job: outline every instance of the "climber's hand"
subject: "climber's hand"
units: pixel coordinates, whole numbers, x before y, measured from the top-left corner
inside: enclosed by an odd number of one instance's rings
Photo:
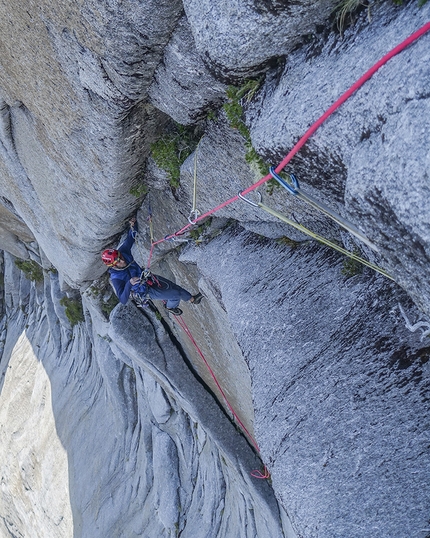
[[[130,279],[130,283],[133,285],[134,285],[140,282],[140,278],[138,277],[133,277]]]

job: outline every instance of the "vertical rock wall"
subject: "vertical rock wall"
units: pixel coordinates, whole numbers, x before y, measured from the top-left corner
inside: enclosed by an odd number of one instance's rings
[[[224,207],[207,228],[182,237],[185,243],[164,243],[154,252],[153,269],[206,296],[201,306],[184,305],[184,317],[238,413],[260,446],[262,459],[272,473],[273,489],[248,474],[262,463],[226,414],[227,407],[199,355],[173,319],[163,318],[186,353],[192,372],[154,315],[144,316],[131,305],[116,308],[108,321],[102,311],[110,292],[88,284],[102,273],[99,251],[116,242],[127,218],[137,210],[141,232],[134,256],[144,266],[149,253],[148,201],[152,207],[156,239],[178,230],[187,222],[197,180],[197,207],[203,213],[260,179],[260,173],[246,155],[249,145],[219,109],[226,85],[249,76],[266,75],[252,101],[242,101],[253,147],[271,164],[276,164],[325,109],[379,58],[429,19],[430,7],[375,5],[355,15],[355,23],[340,36],[327,19],[336,2],[239,1],[234,4],[206,2],[85,2],[66,5],[11,1],[0,5],[0,246],[15,256],[37,260],[45,267],[44,283],[29,284],[6,255],[5,302],[1,341],[2,397],[11,402],[8,367],[27,382],[32,410],[42,409],[50,391],[52,413],[41,430],[23,416],[22,437],[11,436],[8,447],[25,463],[19,472],[8,458],[9,474],[21,494],[16,499],[3,479],[2,531],[25,536],[30,525],[42,536],[55,524],[67,536],[219,536],[388,537],[428,537],[428,327],[428,232],[429,34],[386,65],[318,131],[287,168],[298,175],[303,188],[357,225],[377,245],[378,254],[369,251],[327,218],[277,188],[272,196],[260,188],[264,202],[330,239],[358,251],[391,272],[396,282],[387,281],[368,270],[351,277],[340,257],[254,207],[238,202]],[[198,148],[182,165],[180,186],[174,188],[149,156],[150,145],[174,119],[203,133]],[[84,321],[71,328],[62,300],[66,282],[78,290],[72,297],[83,299]],[[60,485],[47,473],[43,439],[53,440],[60,476],[68,475]],[[55,485],[62,493],[52,511],[27,513],[30,503],[50,501],[45,492]],[[29,342],[33,352],[9,362],[18,339]],[[149,188],[149,199],[131,195],[131,188]],[[194,374],[202,377],[220,400],[217,404]],[[34,456],[21,446],[35,446]]]

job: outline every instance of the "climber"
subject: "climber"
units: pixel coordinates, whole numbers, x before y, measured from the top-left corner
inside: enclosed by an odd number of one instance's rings
[[[134,243],[138,228],[136,219],[132,218],[129,222],[130,226],[127,237],[118,249],[105,249],[102,254],[102,260],[108,267],[111,282],[121,303],[126,304],[130,296],[135,299],[138,304],[145,300],[147,296],[152,299],[158,299],[163,301],[167,310],[175,315],[182,315],[182,310],[178,307],[181,300],[197,304],[201,302],[203,296],[200,292],[195,295],[165,278],[142,270],[140,266],[135,262],[131,253],[131,249]]]

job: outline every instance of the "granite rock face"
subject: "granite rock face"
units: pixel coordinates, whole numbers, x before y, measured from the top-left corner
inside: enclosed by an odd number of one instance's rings
[[[428,449],[429,434],[426,424],[429,418],[429,344],[420,338],[421,332],[410,333],[406,328],[399,306],[414,320],[419,314],[403,290],[383,277],[365,273],[346,280],[342,273],[342,258],[323,247],[304,245],[294,248],[264,240],[257,243],[250,233],[238,228],[214,240],[208,246],[185,253],[187,261],[196,263],[203,277],[218,286],[235,336],[240,343],[251,373],[255,411],[255,430],[264,461],[268,462],[277,496],[288,510],[299,536],[338,537],[370,535],[381,537],[397,536],[426,536],[426,507],[430,501],[430,492],[425,482],[430,472]],[[239,274],[237,266],[248,268]]]
[[[305,35],[314,33],[317,27],[325,23],[337,3],[329,0],[316,4],[311,1],[285,2],[277,0],[242,0],[231,2],[223,0],[215,3],[208,0],[199,1],[193,0],[184,0],[184,6],[187,17],[190,22],[197,49],[199,53],[211,69],[220,76],[242,78],[256,75],[262,72],[267,65],[288,54],[300,43]]]
[[[152,103],[159,109],[166,113],[177,122],[184,125],[191,124],[202,118],[203,115],[222,103],[225,97],[226,86],[211,75],[197,52],[188,20],[184,17],[178,25],[165,50],[163,61],[158,67],[155,73],[155,82],[150,86],[149,95]]]
[[[285,169],[297,175],[302,189],[358,227],[378,249],[373,252],[326,215],[279,188],[262,187],[247,197],[254,205],[236,199],[236,195],[261,178],[252,148],[269,164],[277,165],[316,119],[376,61],[429,20],[430,5],[373,5],[355,14],[341,35],[334,29],[331,3],[242,0],[236,2],[174,1],[52,3],[23,1],[0,5],[0,247],[5,253],[1,265],[0,384],[2,488],[0,503],[0,534],[7,536],[142,537],[375,538],[429,538],[429,475],[430,296],[427,272],[430,245],[429,216],[429,32],[392,59],[322,125]],[[128,218],[136,213],[140,229],[133,252],[137,262],[176,282],[205,296],[200,305],[183,304],[183,317],[175,320],[156,300],[155,311],[120,305],[112,309],[112,294],[100,260],[100,250],[119,243]],[[151,143],[162,137],[167,141],[175,121],[194,133],[194,150],[181,165],[180,185],[174,187],[151,155]],[[359,267],[256,206],[258,201],[389,271],[393,280]],[[240,100],[250,141],[232,127],[222,105],[227,84],[241,84],[249,75],[262,77],[253,98]],[[16,257],[42,266],[44,279],[32,283],[16,268]],[[210,218],[190,227],[191,208],[202,214],[232,198]],[[273,480],[254,478],[266,466]],[[167,241],[169,235],[186,227],[182,234]],[[166,239],[151,249],[151,240]]]
[[[334,113],[321,127],[290,165],[302,182],[302,187],[319,196],[325,202],[335,206],[363,231],[378,247],[383,265],[399,284],[405,288],[419,306],[429,314],[428,264],[429,224],[429,133],[427,120],[429,116],[428,83],[430,79],[428,36],[424,36],[391,60],[342,106],[342,111]],[[397,12],[391,10],[381,13],[381,23],[386,25],[383,35],[373,33],[373,28],[362,21],[362,27],[345,34],[345,39],[339,43],[330,40],[323,44],[317,42],[297,52],[293,61],[287,61],[283,74],[275,81],[269,76],[265,91],[250,120],[253,143],[262,153],[278,160],[283,157],[302,133],[345,91],[379,59],[428,21],[430,9],[410,6],[408,10]],[[291,116],[293,106],[297,111]]]
[[[2,444],[3,477],[0,526],[3,535],[64,536],[198,536],[202,537],[229,536],[283,535],[278,505],[268,483],[250,478],[250,472],[261,465],[243,437],[239,435],[212,397],[193,375],[157,320],[140,313],[133,305],[117,309],[108,322],[98,309],[93,294],[87,293],[83,300],[88,313],[87,324],[78,324],[72,331],[68,323],[58,323],[58,276],[52,275],[36,286],[22,279],[11,258],[7,255],[4,273],[9,326],[3,335],[2,374],[2,434],[8,442]]]

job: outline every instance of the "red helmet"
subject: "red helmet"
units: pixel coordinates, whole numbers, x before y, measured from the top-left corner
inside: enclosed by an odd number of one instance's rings
[[[105,250],[104,250],[101,257],[103,262],[108,266],[112,266],[116,265],[121,258],[120,252],[118,250],[112,249],[107,249]]]

